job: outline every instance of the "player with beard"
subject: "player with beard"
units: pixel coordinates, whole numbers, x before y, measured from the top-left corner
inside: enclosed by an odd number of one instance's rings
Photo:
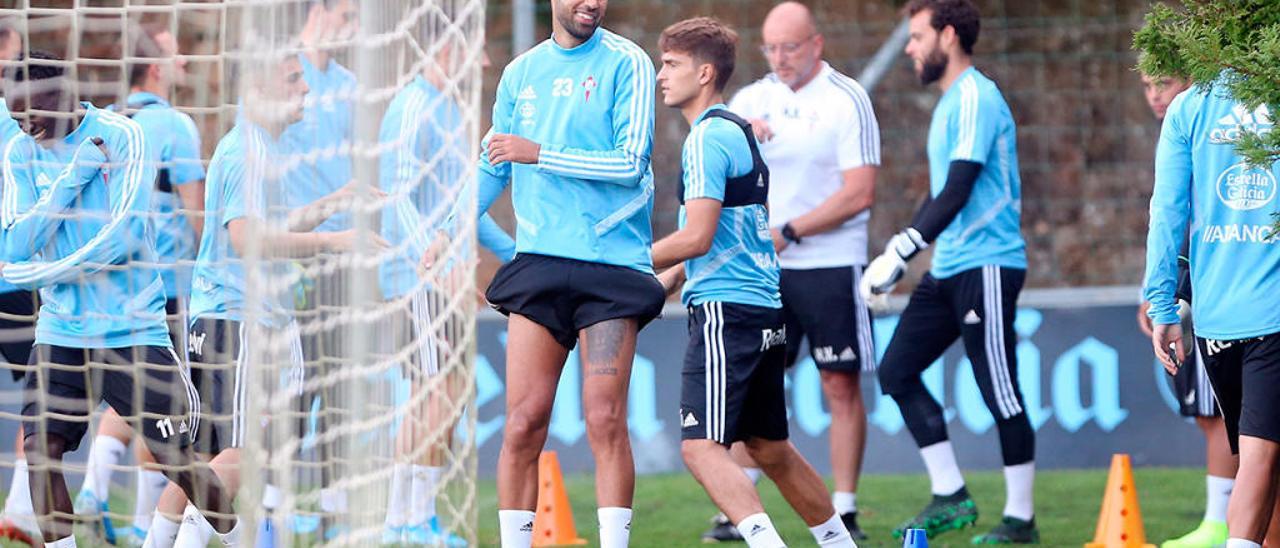
[[[638,330],[660,313],[665,295],[651,267],[653,180],[650,163],[653,134],[655,76],[652,61],[639,46],[601,27],[608,0],[552,0],[553,36],[511,62],[499,82],[490,131],[484,140],[479,167],[479,212],[483,213],[506,186],[511,185],[517,225],[517,257],[498,271],[485,297],[508,317],[506,424],[498,466],[498,493],[502,543],[506,547],[530,547],[538,488],[537,461],[545,442],[557,385],[571,348],[581,342],[582,397],[588,440],[596,461],[596,489],[602,547],[626,546],[629,538],[635,478],[627,422],[627,395]]]
[[[1038,543],[1032,497],[1034,474],[1034,435],[1018,384],[1013,322],[1026,271],[1025,244],[1020,232],[1020,192],[1014,119],[997,85],[972,66],[971,54],[979,33],[980,15],[970,0],[914,0],[907,5],[910,35],[906,50],[923,85],[937,84],[943,94],[934,110],[927,141],[931,193],[908,227],[891,238],[884,253],[869,264],[861,287],[866,298],[889,293],[905,273],[907,262],[933,243],[935,248],[932,267],[912,294],[881,363],[879,376],[883,392],[894,398],[921,453],[931,481],[932,501],[916,516],[894,531],[900,538],[908,528],[923,528],[930,536],[976,523],[978,510],[967,489],[947,433],[943,409],[922,383],[922,373],[958,338],[963,340],[977,384],[999,431],[1007,494],[1002,520],[990,533],[974,538],[975,543]]]

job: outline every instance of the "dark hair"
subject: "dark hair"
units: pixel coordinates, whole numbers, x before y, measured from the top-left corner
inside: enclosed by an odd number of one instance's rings
[[[971,0],[910,0],[905,9],[909,17],[924,11],[931,11],[930,24],[935,30],[940,32],[947,26],[954,28],[964,53],[972,56],[973,48],[979,36],[980,24],[980,12]]]
[[[168,26],[158,23],[144,23],[136,26],[132,33],[133,50],[130,55],[134,60],[127,63],[128,81],[129,86],[138,86],[145,80],[148,69],[156,63],[144,61],[140,59],[163,59],[165,55],[155,38],[171,30]]]
[[[61,58],[49,52],[41,50],[31,50],[27,56],[19,60],[25,62],[11,66],[5,70],[4,77],[13,82],[37,81],[62,77],[65,71],[61,64],[41,61],[62,61]]]
[[[688,54],[699,61],[712,64],[716,70],[715,91],[723,91],[735,68],[736,47],[738,40],[737,33],[726,25],[711,17],[697,17],[675,23],[665,29],[659,39],[659,47],[662,52],[675,51]]]

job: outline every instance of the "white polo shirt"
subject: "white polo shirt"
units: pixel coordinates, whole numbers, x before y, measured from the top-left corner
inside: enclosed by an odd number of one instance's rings
[[[863,166],[880,164],[880,140],[878,124],[867,93],[855,80],[836,71],[823,61],[818,75],[797,92],[770,74],[740,90],[730,103],[730,110],[745,118],[758,118],[767,121],[775,136],[760,148],[770,171],[769,209],[771,226],[778,227],[813,210],[843,186],[843,171]],[[865,210],[832,231],[803,237],[801,244],[791,244],[778,256],[784,269],[811,269],[867,264],[867,227],[871,212]]]

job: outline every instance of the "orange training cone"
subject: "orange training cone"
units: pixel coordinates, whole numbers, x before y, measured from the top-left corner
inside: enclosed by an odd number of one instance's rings
[[[1084,548],[1155,548],[1152,544],[1147,544],[1141,518],[1136,487],[1133,479],[1129,454],[1117,454],[1113,457],[1094,540],[1086,544]]]
[[[539,456],[538,477],[539,484],[536,514],[534,523],[533,546],[550,546],[583,545],[587,544],[586,540],[578,537],[573,519],[572,511],[563,481],[557,455],[554,451],[545,451]]]

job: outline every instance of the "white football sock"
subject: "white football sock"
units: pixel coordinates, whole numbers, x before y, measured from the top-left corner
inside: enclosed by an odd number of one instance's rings
[[[10,515],[22,515],[26,516],[35,515],[30,496],[29,479],[29,469],[26,459],[16,459],[9,491],[10,495],[5,501],[4,513]]]
[[[283,494],[277,486],[268,483],[264,486],[262,502],[264,508],[270,511],[278,508],[283,501]]]
[[[785,548],[786,546],[766,513],[757,513],[742,519],[736,526],[750,548]]]
[[[753,484],[757,484],[762,476],[763,472],[761,468],[755,467],[744,467],[743,470],[744,472]]]
[[[599,525],[600,548],[624,548],[628,547],[632,518],[632,509],[620,507],[604,507],[597,510]]]
[[[331,515],[347,513],[347,494],[344,490],[334,487],[330,487],[321,489],[320,500],[320,507],[322,511]]]
[[[174,543],[174,548],[206,548],[215,533],[214,529],[194,506],[188,505],[184,511],[182,523]]]
[[[77,544],[74,536],[69,536],[53,542],[47,542],[43,544],[47,548],[76,548]]]
[[[856,500],[856,493],[837,491],[833,493],[832,500],[833,505],[837,514],[842,515],[855,512],[857,511]]]
[[[181,526],[181,522],[172,520],[157,511],[153,518],[151,527],[147,533],[143,548],[172,548],[175,542]]]
[[[944,441],[919,449],[930,478],[932,494],[943,496],[954,494],[966,485],[957,463],[954,451],[949,441]]]
[[[809,528],[818,546],[823,547],[856,548],[854,543],[838,512],[822,524]]]
[[[1234,479],[1207,475],[1206,480],[1207,495],[1206,502],[1206,509],[1204,517],[1206,521],[1226,522],[1228,502],[1234,486]]]
[[[414,526],[423,525],[436,515],[436,494],[437,484],[443,471],[442,467],[414,465],[411,468],[412,483],[410,519],[409,523]]]
[[[1034,517],[1033,496],[1033,487],[1035,472],[1034,461],[1022,464],[1004,467],[1004,472],[1006,487],[1006,504],[1002,515],[1028,521]]]
[[[386,517],[384,523],[385,527],[402,527],[406,525],[408,519],[406,508],[409,497],[407,491],[411,482],[410,464],[394,464],[392,473]]]
[[[524,510],[499,510],[501,548],[530,548],[532,542],[535,512]]]
[[[1226,542],[1225,548],[1261,548],[1261,544],[1253,542],[1248,540],[1235,538],[1231,538]]]
[[[152,522],[152,517],[161,495],[170,481],[160,471],[146,470],[140,470],[137,476],[135,504],[133,525],[144,531],[148,530]]]
[[[222,542],[224,546],[231,547],[235,547],[240,544],[241,520],[237,518],[231,530],[225,533],[216,533],[216,534]]]
[[[127,446],[112,436],[98,435],[93,440],[87,464],[87,470],[82,489],[89,488],[100,501],[107,500],[111,477],[114,467],[118,465],[127,450]]]

